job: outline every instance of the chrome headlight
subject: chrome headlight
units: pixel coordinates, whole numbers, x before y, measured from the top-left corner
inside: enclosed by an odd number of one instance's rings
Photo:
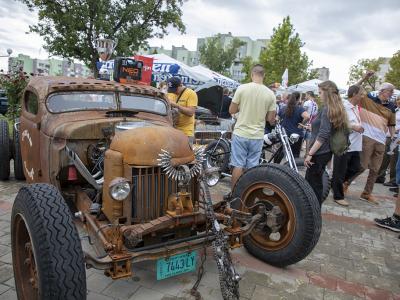
[[[210,167],[204,170],[204,172],[205,182],[206,180],[207,185],[211,187],[215,185],[219,182],[220,177],[220,173],[219,168],[215,167]]]
[[[297,142],[299,139],[300,135],[295,133],[292,133],[289,138],[289,139],[292,144]]]
[[[120,177],[118,177],[111,181],[110,185],[109,186],[109,193],[112,199],[119,201],[126,199],[129,194],[131,190],[130,184],[128,180],[124,178]]]

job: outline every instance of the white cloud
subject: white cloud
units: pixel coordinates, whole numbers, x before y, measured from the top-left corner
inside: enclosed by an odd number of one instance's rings
[[[341,86],[346,86],[350,64],[356,63],[359,58],[389,57],[399,49],[400,37],[396,21],[400,19],[400,2],[396,0],[382,0],[378,3],[374,0],[331,0],[327,1],[303,0],[278,0],[274,1],[256,0],[192,0],[184,2],[183,8],[183,20],[187,27],[186,34],[182,35],[172,28],[169,35],[161,39],[153,39],[149,40],[150,45],[169,48],[173,45],[178,46],[184,45],[191,50],[196,50],[197,38],[222,33],[232,32],[235,36],[249,36],[254,39],[261,38],[269,38],[272,33],[272,29],[278,25],[286,15],[290,15],[296,31],[306,44],[304,49],[316,67],[324,66],[330,68],[331,78]],[[0,0],[0,23],[4,24],[0,30],[0,55],[7,48],[13,48],[14,54],[22,53],[37,57],[47,56],[42,48],[42,39],[34,34],[25,35],[29,25],[37,21],[37,15],[29,11],[22,3],[5,0]],[[5,66],[7,62],[5,58],[0,58],[0,68]]]

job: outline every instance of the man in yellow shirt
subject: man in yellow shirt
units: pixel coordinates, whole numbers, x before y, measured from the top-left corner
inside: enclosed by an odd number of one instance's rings
[[[168,92],[167,96],[170,102],[171,107],[177,109],[179,113],[177,122],[175,127],[180,130],[186,135],[187,135],[191,144],[193,144],[194,140],[195,114],[195,110],[197,106],[198,102],[198,98],[196,93],[191,89],[183,86],[180,77],[173,77],[168,79],[167,86],[168,84]]]
[[[237,121],[234,128],[231,146],[231,164],[234,168],[232,174],[231,184],[233,188],[238,179],[245,170],[258,165],[262,150],[264,133],[265,119],[272,125],[275,121],[276,107],[276,99],[274,93],[263,84],[265,74],[263,66],[256,64],[251,71],[251,76],[252,82],[239,86],[229,107],[229,113],[233,115],[239,112]]]

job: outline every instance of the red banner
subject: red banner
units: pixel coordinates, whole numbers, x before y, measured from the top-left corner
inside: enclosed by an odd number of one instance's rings
[[[134,58],[135,60],[143,62],[142,77],[141,81],[138,81],[139,84],[150,85],[151,85],[152,72],[153,62],[153,58],[143,56],[139,55],[135,55]]]

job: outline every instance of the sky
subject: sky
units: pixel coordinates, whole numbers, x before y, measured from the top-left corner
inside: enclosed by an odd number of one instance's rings
[[[289,15],[297,33],[305,44],[303,50],[313,62],[313,67],[328,67],[330,71],[330,78],[343,88],[347,85],[348,75],[350,66],[362,58],[391,57],[396,51],[400,50],[400,38],[398,20],[400,20],[400,0],[326,0],[322,1],[290,0],[188,0],[182,5],[183,15],[183,21],[186,26],[186,33],[182,34],[171,28],[169,35],[162,39],[149,39],[150,46],[163,46],[169,50],[172,45],[179,46],[183,45],[190,50],[196,50],[197,38],[230,32],[235,36],[248,36],[253,39],[268,38],[272,35],[273,29],[282,21],[285,16]],[[46,58],[48,55],[42,47],[43,41],[38,35],[31,33],[27,34],[30,25],[37,23],[37,13],[29,11],[23,3],[12,0],[0,0],[0,55],[5,55],[7,47],[13,49],[13,56],[22,53],[38,58]],[[6,68],[7,58],[0,58],[0,69]]]

